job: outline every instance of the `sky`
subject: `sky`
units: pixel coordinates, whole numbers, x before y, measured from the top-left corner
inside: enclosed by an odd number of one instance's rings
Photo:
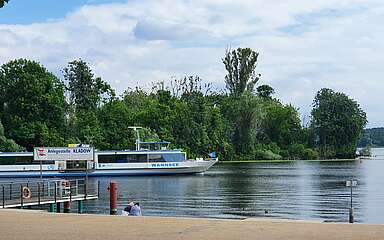
[[[69,61],[81,58],[89,63],[96,75],[101,77],[121,94],[127,89],[139,86],[149,90],[153,83],[191,75],[198,75],[206,82],[210,82],[218,90],[225,88],[224,78],[226,73],[222,60],[227,48],[249,47],[260,53],[256,71],[262,75],[259,84],[270,84],[283,103],[298,107],[303,119],[308,119],[315,93],[322,88],[330,88],[344,93],[358,102],[367,114],[369,122],[368,127],[383,127],[384,114],[382,110],[384,83],[383,75],[384,53],[384,1],[378,0],[233,0],[69,0],[62,1],[48,0],[11,0],[0,11],[0,65],[16,58],[26,58],[38,61],[62,79],[62,70]]]

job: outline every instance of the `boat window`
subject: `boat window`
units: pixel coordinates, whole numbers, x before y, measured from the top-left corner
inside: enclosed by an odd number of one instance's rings
[[[0,156],[0,165],[24,165],[39,164],[39,161],[35,161],[33,160],[33,156]],[[54,161],[42,161],[42,164],[54,164]]]
[[[147,161],[147,154],[114,154],[112,155],[98,155],[98,162],[101,163],[146,163]]]
[[[180,162],[185,161],[185,154],[180,152],[181,153],[175,152],[177,153],[166,153],[162,154],[163,159],[167,162]]]
[[[125,156],[127,156],[126,158],[128,163],[146,163],[147,161],[147,154],[132,154],[128,155]]]
[[[115,163],[116,161],[116,155],[98,155],[98,162],[101,163]]]
[[[162,154],[149,154],[148,157],[148,161],[151,162],[165,162],[167,161],[163,158]]]

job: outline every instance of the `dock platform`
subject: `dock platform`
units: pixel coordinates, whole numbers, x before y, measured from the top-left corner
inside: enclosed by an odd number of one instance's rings
[[[99,197],[99,185],[90,184],[84,179],[73,179],[69,180],[63,179],[44,179],[40,180],[17,181],[7,182],[0,182],[0,208],[20,208],[32,206],[39,206],[49,204],[55,204],[59,203],[89,200],[96,199]]]

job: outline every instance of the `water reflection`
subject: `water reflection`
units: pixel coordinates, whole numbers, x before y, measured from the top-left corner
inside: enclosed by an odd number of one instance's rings
[[[268,164],[219,164],[206,173],[201,175],[104,178],[93,178],[92,181],[101,181],[102,197],[96,201],[89,201],[87,207],[88,211],[94,213],[108,213],[109,202],[107,189],[108,183],[112,180],[117,181],[119,186],[119,208],[122,209],[130,201],[140,201],[146,215],[215,217],[222,218],[268,217],[298,219],[318,219],[330,221],[344,221],[348,220],[349,191],[344,182],[352,177],[358,180],[359,184],[354,190],[354,199],[355,217],[358,222],[384,223],[384,209],[381,205],[384,199],[383,181],[380,175],[384,168],[384,161],[376,160],[346,162],[311,162],[299,161],[290,163]]]

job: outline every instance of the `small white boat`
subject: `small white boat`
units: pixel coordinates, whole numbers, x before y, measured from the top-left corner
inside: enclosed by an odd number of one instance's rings
[[[33,152],[24,152],[0,153],[0,177],[6,178],[23,177],[23,178],[44,176],[42,177],[81,177],[86,175],[91,176],[121,176],[144,175],[183,174],[201,173],[206,171],[218,161],[218,159],[213,152],[208,159],[199,158],[191,160],[187,160],[186,153],[179,149],[172,150],[168,150],[169,142],[141,142],[137,128],[133,128],[137,131],[136,150],[95,151],[95,158],[93,162],[79,161],[44,161],[41,166],[38,161],[33,161]]]

